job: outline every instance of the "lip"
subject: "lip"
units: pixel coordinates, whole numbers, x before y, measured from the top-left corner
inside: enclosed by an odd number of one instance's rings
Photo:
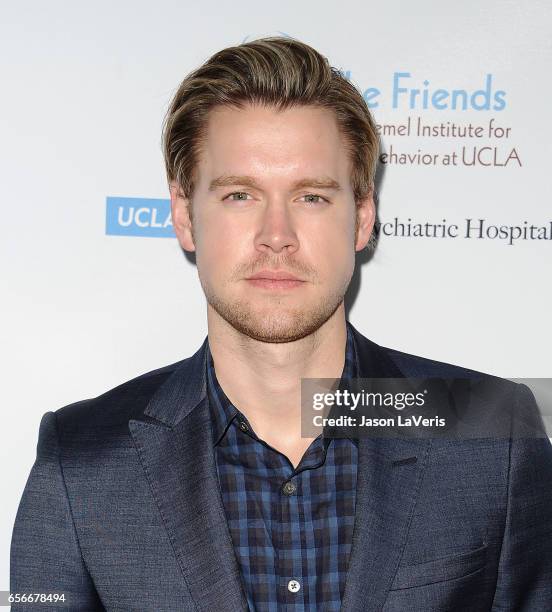
[[[266,271],[261,271],[250,277],[246,278],[246,281],[255,287],[272,290],[289,290],[304,285],[305,281],[299,279],[292,274],[284,271],[276,271],[264,270]]]
[[[291,281],[304,282],[292,274],[284,271],[275,271],[265,270],[257,273],[246,279],[249,280],[260,280],[283,281]]]

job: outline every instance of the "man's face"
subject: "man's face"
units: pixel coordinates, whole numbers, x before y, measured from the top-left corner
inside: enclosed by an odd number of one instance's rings
[[[218,107],[210,113],[205,140],[199,157],[192,203],[178,195],[176,185],[171,185],[172,212],[176,232],[182,247],[189,251],[195,250],[199,277],[209,305],[221,317],[241,333],[263,342],[287,342],[297,340],[314,332],[331,317],[342,302],[354,270],[355,251],[366,247],[374,221],[374,205],[371,197],[360,203],[357,211],[351,184],[351,162],[332,110],[310,106],[296,107],[283,111],[261,106],[247,106],[241,109]],[[280,272],[295,276],[300,282],[252,280],[252,275]],[[192,206],[193,228],[190,223],[187,204]],[[355,219],[360,223],[355,237]]]

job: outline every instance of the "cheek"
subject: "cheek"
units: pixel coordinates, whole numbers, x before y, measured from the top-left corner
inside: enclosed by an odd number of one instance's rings
[[[218,278],[226,277],[230,268],[237,264],[246,260],[245,252],[247,243],[251,239],[243,225],[238,226],[221,215],[204,215],[196,219],[195,229],[196,261],[198,270],[203,277]]]
[[[354,216],[340,215],[335,216],[331,219],[326,219],[321,222],[312,224],[306,231],[304,245],[311,245],[305,250],[309,251],[308,256],[310,260],[318,270],[320,274],[327,275],[330,281],[332,276],[339,277],[350,273],[355,261],[354,239],[355,235],[355,223]]]

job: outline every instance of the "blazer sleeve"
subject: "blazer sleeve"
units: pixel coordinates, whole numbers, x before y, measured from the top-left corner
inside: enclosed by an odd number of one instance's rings
[[[29,474],[18,509],[12,534],[10,562],[10,593],[15,594],[47,594],[51,593],[64,594],[65,602],[51,603],[13,603],[11,609],[15,612],[42,610],[85,611],[97,612],[105,611],[84,562],[73,521],[60,461],[56,414],[50,411],[43,415],[40,425],[36,459]]]
[[[517,410],[513,420],[519,424],[510,439],[510,459],[508,483],[508,506],[500,559],[496,589],[492,611],[539,612],[550,611],[552,599],[552,446],[546,434],[531,390],[526,385],[518,385],[517,400]]]

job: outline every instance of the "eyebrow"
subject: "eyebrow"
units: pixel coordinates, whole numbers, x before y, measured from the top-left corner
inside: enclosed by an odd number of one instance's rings
[[[209,192],[221,187],[238,186],[242,186],[256,189],[260,189],[253,177],[247,176],[223,175],[211,181],[209,185]],[[306,178],[296,181],[293,186],[294,189],[312,188],[319,189],[326,189],[338,191],[341,190],[340,184],[332,178],[326,177],[319,177],[317,178]]]

